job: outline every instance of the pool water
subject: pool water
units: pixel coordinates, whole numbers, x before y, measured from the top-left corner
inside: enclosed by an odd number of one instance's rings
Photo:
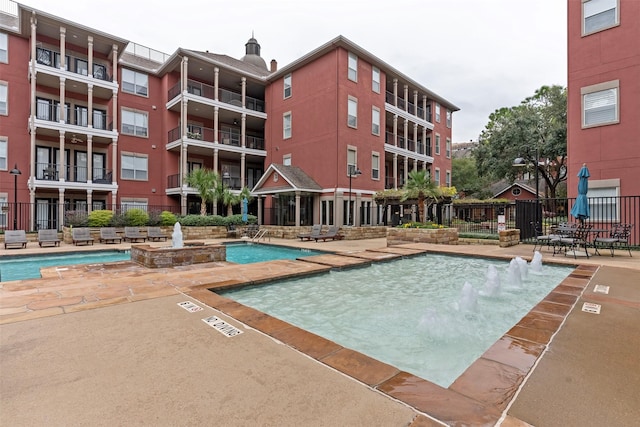
[[[283,259],[295,259],[299,257],[317,255],[323,254],[328,252],[317,251],[305,249],[301,249],[272,245],[245,243],[232,243],[226,245],[226,253],[227,261],[242,264]]]
[[[37,278],[41,278],[40,269],[44,267],[58,266],[80,264],[90,264],[130,260],[130,251],[100,251],[98,252],[68,253],[64,254],[29,256],[0,257],[0,282]]]
[[[540,272],[535,273],[528,270],[516,276],[509,272],[509,262],[431,254],[423,256],[372,265],[366,268],[341,271],[222,292],[228,297],[352,349],[443,386],[447,387],[472,363],[526,314],[572,271],[574,267],[543,266]],[[495,288],[495,281],[488,280],[489,265],[497,269],[500,285]]]
[[[0,282],[37,278],[41,277],[40,268],[44,267],[68,265],[102,263],[118,261],[127,261],[131,260],[129,251],[98,251],[94,252],[72,253],[63,254],[5,257],[0,257]],[[308,250],[261,244],[239,243],[241,244],[226,244],[227,261],[241,264],[282,259],[294,259],[298,257],[321,254],[326,252]]]

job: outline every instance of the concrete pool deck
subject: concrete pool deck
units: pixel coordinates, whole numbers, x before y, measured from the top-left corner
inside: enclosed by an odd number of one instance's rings
[[[335,251],[343,255],[324,255],[305,261],[280,261],[242,266],[215,265],[153,272],[127,262],[101,267],[79,267],[66,270],[45,269],[46,279],[0,283],[0,394],[0,425],[120,424],[319,425],[396,425],[401,426],[454,425],[633,425],[640,416],[640,375],[637,368],[640,358],[640,260],[623,255],[577,259],[553,256],[543,250],[544,260],[579,265],[574,273],[446,389],[214,294],[206,289],[267,281],[276,277],[301,275],[383,260],[416,252],[440,252],[510,259],[519,255],[530,259],[532,247],[413,245],[387,248],[385,239],[317,243],[275,239],[270,243]],[[201,320],[213,314],[244,333],[229,339]],[[52,252],[35,247],[24,250],[0,250],[0,256]],[[601,315],[581,312],[582,302],[600,303]],[[190,300],[204,310],[192,314],[177,305]],[[609,295],[593,293],[593,284],[610,285]],[[129,245],[98,245],[82,250],[123,248]],[[81,249],[65,245],[56,251]]]

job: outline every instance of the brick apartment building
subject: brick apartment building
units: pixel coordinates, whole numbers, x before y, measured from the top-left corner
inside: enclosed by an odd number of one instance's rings
[[[199,211],[199,195],[185,183],[185,176],[197,167],[217,170],[226,185],[236,191],[248,186],[255,197],[249,209],[263,224],[304,225],[313,223],[368,225],[382,222],[385,214],[372,198],[378,190],[402,187],[410,170],[425,169],[439,185],[451,185],[451,146],[452,114],[459,108],[341,35],[280,69],[273,59],[268,66],[260,54],[260,45],[252,36],[246,44],[246,55],[239,60],[225,55],[180,48],[169,55],[8,0],[0,11],[0,205],[11,206],[15,191],[20,208],[18,229],[61,228],[65,211],[126,208],[169,209],[182,214]],[[12,228],[8,208],[0,212],[0,228]],[[209,212],[220,212],[220,206],[212,206]]]

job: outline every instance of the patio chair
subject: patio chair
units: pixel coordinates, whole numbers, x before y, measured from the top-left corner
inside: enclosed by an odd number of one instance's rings
[[[548,249],[552,247],[557,240],[562,236],[554,230],[548,234],[543,234],[539,224],[537,225],[532,222],[532,226],[534,231],[534,238],[535,238],[533,251],[535,252],[538,249],[542,249],[542,246],[546,245]]]
[[[229,224],[231,225],[227,225],[227,237],[233,237],[237,238],[240,231],[234,224]]]
[[[556,243],[560,248],[561,251],[564,247],[565,256],[571,249],[575,260],[577,257],[577,252],[581,245],[585,248],[585,254],[588,259],[589,255],[588,250],[589,243],[588,238],[592,225],[579,224],[571,235],[565,237],[561,237]],[[555,248],[554,250],[554,256],[556,253]]]
[[[249,238],[253,238],[257,235],[260,230],[259,225],[257,224],[251,224],[247,227],[246,232],[246,233]]]
[[[89,228],[79,227],[81,228],[72,228],[72,243],[75,245],[83,244],[86,245],[90,244],[92,245],[94,244],[94,240],[91,236]]]
[[[147,237],[143,234],[140,231],[138,227],[125,227],[124,230],[124,239],[125,241],[136,242],[140,240],[145,243]]]
[[[10,247],[17,248],[26,248],[27,242],[26,234],[25,230],[5,230],[4,234],[5,240],[4,245],[5,249]]]
[[[161,228],[159,227],[147,227],[147,238],[151,241],[159,241],[161,240],[165,241],[168,239],[168,235],[162,232]]]
[[[106,243],[122,243],[122,236],[118,235],[114,227],[104,227],[100,229],[100,237],[99,241]]]
[[[630,248],[629,241],[632,224],[616,224],[612,228],[608,237],[597,237],[594,241],[595,254],[599,255],[598,246],[610,249],[612,258],[616,247],[628,250],[630,256],[632,256]]]
[[[38,243],[40,247],[49,245],[58,246],[60,245],[60,240],[58,236],[58,231],[55,229],[39,229],[38,232]]]
[[[339,233],[339,227],[337,226],[333,226],[329,227],[326,233],[323,233],[316,237],[315,236],[315,241],[321,240],[325,241],[330,239],[333,240],[340,240],[344,237]]]
[[[320,237],[322,230],[322,225],[320,224],[313,224],[312,228],[310,233],[302,233],[297,235],[298,238],[302,241],[306,240],[309,241],[316,238]]]

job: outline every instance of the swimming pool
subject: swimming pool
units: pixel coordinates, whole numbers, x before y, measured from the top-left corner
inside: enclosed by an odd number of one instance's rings
[[[407,259],[373,265],[367,268],[332,272],[326,274],[221,292],[225,296],[379,360],[443,386],[447,387],[472,363],[515,324],[572,271],[574,267],[544,266],[540,272],[527,271],[516,276],[510,262],[430,254]],[[490,271],[497,271],[497,278],[489,279]]]
[[[57,254],[53,255],[13,256],[0,258],[0,282],[37,278],[41,278],[40,269],[44,267],[66,265],[104,263],[119,261],[127,261],[131,259],[129,251],[117,251],[111,250],[90,252]],[[227,261],[241,264],[282,259],[296,259],[297,257],[321,254],[325,252],[272,245],[244,243],[226,244]]]
[[[45,267],[80,264],[90,264],[130,260],[130,255],[129,251],[119,251],[112,250],[108,251],[102,251],[75,253],[63,253],[43,255],[0,257],[0,282],[4,282],[14,280],[18,280],[40,278],[40,269]]]

